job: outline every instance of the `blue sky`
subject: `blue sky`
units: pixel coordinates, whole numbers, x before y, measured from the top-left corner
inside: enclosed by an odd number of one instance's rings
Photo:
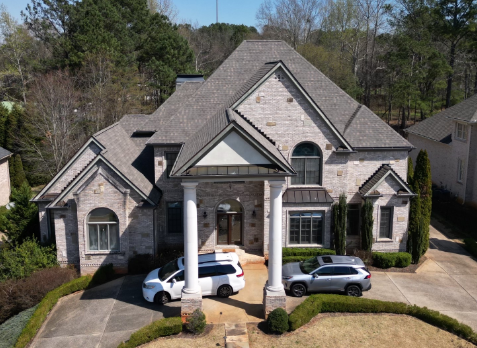
[[[234,24],[244,24],[250,26],[256,26],[255,14],[262,0],[219,0],[219,22],[224,22]],[[216,18],[216,0],[173,0],[174,3],[178,10],[179,23],[183,19],[201,25],[208,25],[215,22]],[[6,6],[8,11],[15,17],[20,19],[20,13],[31,0],[3,0],[2,3]]]

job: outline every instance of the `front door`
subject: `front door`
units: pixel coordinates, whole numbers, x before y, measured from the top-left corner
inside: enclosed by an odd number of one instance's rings
[[[217,216],[217,245],[242,245],[242,213],[237,214],[225,213],[227,214],[219,213]]]

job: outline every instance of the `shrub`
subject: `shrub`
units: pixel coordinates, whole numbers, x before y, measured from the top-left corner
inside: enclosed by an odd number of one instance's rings
[[[374,313],[388,313],[403,314],[412,316],[434,326],[457,335],[475,344],[477,343],[477,335],[469,326],[460,323],[456,320],[438,312],[424,308],[415,306],[411,306],[398,302],[390,302],[337,295],[332,295],[316,294],[309,297],[303,302],[290,314],[289,319],[290,329],[295,330],[307,323],[315,316],[322,312]]]
[[[96,272],[94,274],[92,278],[92,284],[97,285],[105,283],[113,279],[115,274],[112,263],[111,263],[104,265],[100,266]]]
[[[338,203],[333,205],[333,222],[334,220],[333,229],[336,255],[346,255],[346,240],[347,208],[348,210],[345,194],[340,194]]]
[[[0,281],[3,281],[7,279],[18,279],[27,277],[37,270],[44,268],[52,267],[58,265],[54,246],[46,247],[41,247],[35,239],[26,239],[22,244],[4,245],[0,251]]]
[[[423,221],[423,242],[421,248],[421,255],[424,255],[429,246],[429,230],[432,208],[432,184],[431,167],[428,155],[426,150],[420,150],[416,160],[416,164],[413,177],[414,187],[418,187],[420,196],[420,217]]]
[[[23,279],[15,280],[11,279],[4,282],[0,283],[0,324],[9,318],[39,303],[47,293],[61,285],[70,281],[78,277],[76,270],[69,268],[54,267],[34,272],[31,276]]]
[[[117,348],[131,348],[139,346],[160,337],[172,335],[180,333],[182,330],[182,322],[180,317],[173,317],[171,318],[167,318],[156,321],[149,325],[142,328],[131,335],[129,340],[120,344]]]
[[[477,257],[477,243],[474,239],[466,238],[465,240],[464,238],[464,243],[465,249],[475,257]]]
[[[204,332],[206,324],[206,319],[205,315],[200,309],[196,309],[188,318],[187,316],[186,325],[186,329],[195,334],[199,334]]]
[[[283,333],[288,331],[289,327],[288,320],[288,315],[286,311],[284,309],[280,308],[276,308],[270,313],[269,314],[267,320],[267,326],[270,333],[274,333],[283,334]]]
[[[48,314],[60,298],[77,291],[86,289],[91,283],[92,277],[88,275],[73,280],[49,292],[40,303],[26,326],[23,330],[15,345],[15,348],[21,348],[26,347],[36,334],[42,325]]]
[[[17,339],[33,314],[37,306],[35,306],[24,311],[20,313],[9,319],[0,326],[0,348],[10,348],[14,346]]]
[[[309,258],[314,256],[329,255],[335,255],[336,253],[335,251],[331,249],[313,248],[283,248],[282,251],[282,256],[285,257],[296,256],[305,257]]]
[[[361,224],[362,249],[366,251],[370,252],[372,248],[373,236],[373,223],[374,225],[373,211],[374,209],[371,200],[367,198],[362,206],[361,211],[362,215]]]
[[[411,262],[411,254],[404,252],[391,252],[387,253],[383,252],[374,252],[373,255],[373,266],[380,268],[400,267],[401,268],[409,266]]]

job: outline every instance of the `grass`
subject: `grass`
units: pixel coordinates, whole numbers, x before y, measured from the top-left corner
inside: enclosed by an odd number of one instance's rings
[[[162,337],[143,346],[149,348],[185,348],[183,347],[198,348],[224,347],[224,343],[225,329],[223,324],[221,325],[214,325],[212,329],[209,333],[202,335],[197,336],[190,334],[186,334],[182,333],[177,336]]]
[[[20,335],[22,331],[35,311],[38,306],[34,306],[14,316],[6,321],[0,325],[0,348],[10,348],[14,346],[17,339]]]
[[[249,325],[249,341],[251,347],[275,347],[326,348],[330,347],[339,348],[363,348],[367,347],[380,348],[398,347],[415,348],[459,348],[475,347],[471,344],[445,331],[436,328],[412,317],[401,315],[371,315],[355,314],[351,315],[333,314],[320,314],[307,325],[294,332],[279,336],[265,334],[254,325]]]

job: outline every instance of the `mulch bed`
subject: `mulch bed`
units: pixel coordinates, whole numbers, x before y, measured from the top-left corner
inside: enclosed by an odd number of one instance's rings
[[[371,272],[375,271],[376,272],[387,272],[408,273],[416,273],[416,270],[427,260],[427,256],[422,256],[418,264],[411,264],[407,267],[401,268],[393,267],[385,269],[372,266],[368,266],[368,268]]]
[[[203,333],[197,335],[188,331],[184,328],[184,330],[178,334],[164,337],[161,338],[163,339],[175,339],[179,338],[188,339],[196,339],[201,337],[206,336],[212,331],[215,324],[207,324]]]

